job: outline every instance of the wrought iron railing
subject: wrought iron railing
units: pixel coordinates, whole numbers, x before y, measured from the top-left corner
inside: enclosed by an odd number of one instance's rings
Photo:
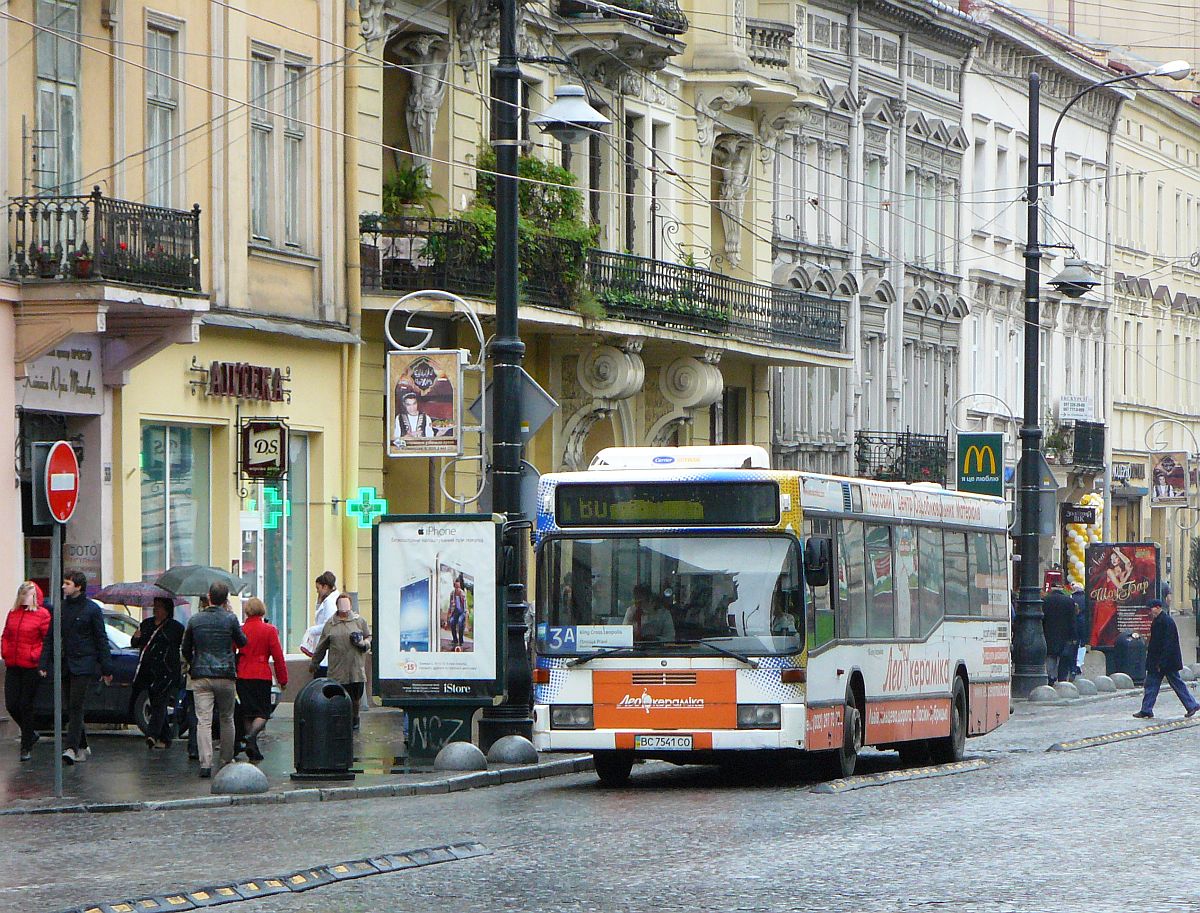
[[[1048,424],[1046,428],[1051,429],[1044,439],[1043,449],[1048,459],[1063,465],[1070,465],[1082,470],[1093,470],[1098,471],[1105,467],[1105,441],[1106,425],[1102,423],[1077,420],[1072,427]]]
[[[690,22],[675,0],[606,0],[602,6],[583,0],[559,0],[559,14],[565,17],[588,15],[598,18],[611,19],[626,18],[632,22],[644,21],[642,16],[623,17],[615,8],[649,16],[648,24],[655,30],[665,34],[678,35],[686,32]]]
[[[932,435],[909,432],[890,432],[861,430],[856,432],[854,457],[858,476],[884,481],[945,483],[949,458],[948,437],[944,435]]]
[[[8,208],[10,258],[9,275],[14,279],[69,280],[106,280],[162,288],[201,291],[199,205],[187,212],[104,197],[97,186],[90,195],[11,197]]]
[[[568,309],[576,304],[584,291],[594,297],[606,313],[661,327],[827,351],[844,351],[845,319],[841,304],[793,289],[731,277],[701,268],[586,247],[573,240],[524,234],[520,238],[520,280],[523,301]],[[439,287],[462,294],[491,297],[494,287],[494,250],[490,234],[463,220],[424,218],[391,218],[365,215],[360,220],[363,288],[400,292]]]
[[[787,69],[790,64],[794,39],[794,27],[788,22],[750,18],[746,20],[746,33],[751,61],[759,66],[772,69]]]

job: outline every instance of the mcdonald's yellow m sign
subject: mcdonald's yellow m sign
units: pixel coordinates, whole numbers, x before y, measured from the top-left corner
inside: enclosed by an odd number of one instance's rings
[[[963,460],[962,475],[982,475],[984,471],[984,461],[987,460],[988,464],[987,474],[991,476],[997,475],[997,463],[995,451],[990,445],[981,446],[971,445],[966,449]],[[972,473],[971,465],[973,455],[975,460],[975,468]]]

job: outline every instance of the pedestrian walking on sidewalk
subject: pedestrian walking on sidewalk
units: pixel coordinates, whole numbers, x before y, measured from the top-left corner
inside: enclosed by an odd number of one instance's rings
[[[355,730],[359,728],[360,702],[364,694],[366,678],[366,657],[371,647],[371,630],[367,622],[354,611],[350,597],[342,593],[337,602],[335,614],[325,625],[319,642],[312,657],[310,667],[315,676],[318,666],[328,655],[328,677],[344,686],[352,701],[352,725]]]
[[[314,579],[317,598],[313,625],[307,629],[300,647],[301,652],[311,658],[314,654],[323,632],[325,624],[336,612],[337,602],[341,595],[336,586],[336,577],[333,572],[327,570]],[[327,677],[329,669],[323,664],[318,664],[313,677]]]
[[[1153,709],[1159,693],[1164,676],[1186,710],[1185,717],[1190,719],[1200,708],[1200,704],[1180,677],[1179,672],[1183,665],[1178,631],[1175,622],[1165,610],[1161,599],[1153,599],[1147,604],[1152,620],[1146,658],[1146,674],[1142,707],[1133,717],[1141,719],[1154,718]]]
[[[1049,684],[1053,685],[1058,681],[1067,681],[1074,666],[1076,654],[1074,638],[1075,626],[1075,605],[1069,596],[1059,588],[1055,588],[1043,597],[1043,628],[1046,644],[1046,670]]]
[[[243,628],[247,643],[239,650],[238,661],[237,693],[245,726],[245,741],[247,757],[254,762],[264,759],[257,740],[272,713],[271,694],[272,667],[281,688],[286,687],[288,680],[287,668],[277,628],[265,621],[266,607],[261,599],[252,596],[244,605],[245,621]]]
[[[21,762],[30,760],[32,746],[38,739],[34,724],[34,701],[41,678],[38,672],[43,646],[51,625],[51,614],[45,607],[42,591],[35,583],[26,580],[18,589],[14,605],[7,617],[0,640],[0,651],[5,667],[5,705],[10,716],[20,729],[20,742],[19,755]]]
[[[190,618],[183,637],[182,656],[189,664],[196,711],[196,723],[201,778],[211,778],[213,761],[212,725],[214,705],[219,716],[222,765],[231,763],[235,755],[236,741],[234,721],[237,669],[235,647],[245,646],[247,640],[236,617],[227,606],[229,592],[226,584],[214,583],[208,590],[209,605]]]
[[[174,602],[167,597],[156,597],[153,601],[152,615],[141,623],[139,629],[131,638],[131,646],[138,647],[141,651],[133,685],[133,695],[147,692],[150,702],[149,731],[145,738],[150,749],[165,749],[169,747],[171,739],[168,711],[172,700],[176,698],[182,681],[180,649],[184,632],[184,626],[174,618]]]
[[[100,606],[86,596],[87,576],[77,570],[67,574],[62,585],[61,622],[62,654],[62,679],[65,704],[68,715],[66,746],[63,752],[63,761],[69,765],[85,761],[91,754],[84,725],[85,704],[88,691],[99,677],[108,686],[112,681],[110,646]],[[46,679],[53,671],[54,653],[53,628],[47,632],[40,661],[39,675]]]

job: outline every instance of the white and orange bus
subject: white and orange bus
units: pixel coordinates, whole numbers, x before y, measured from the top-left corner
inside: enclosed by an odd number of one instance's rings
[[[863,746],[898,750],[907,761],[961,759],[966,738],[996,729],[1010,712],[1010,620],[1007,509],[1002,499],[950,491],[931,484],[908,485],[770,469],[762,448],[738,447],[611,448],[599,454],[588,471],[545,475],[540,482],[535,538],[538,571],[535,682],[535,744],[540,751],[593,752],[599,777],[607,785],[626,781],[636,758],[657,758],[679,763],[709,763],[742,751],[818,752],[833,776],[850,776]]]

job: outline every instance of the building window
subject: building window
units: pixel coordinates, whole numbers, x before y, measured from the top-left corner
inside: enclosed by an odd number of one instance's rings
[[[36,0],[36,47],[37,93],[36,131],[33,141],[33,173],[35,190],[40,193],[72,194],[78,175],[79,10],[76,0]]]
[[[147,29],[146,114],[147,154],[145,199],[151,206],[170,207],[175,205],[174,180],[176,169],[175,137],[178,133],[178,32],[153,24]]]
[[[174,425],[142,424],[142,469],[141,512],[142,546],[142,578],[153,581],[170,567],[182,564],[210,564],[210,431],[206,428]]]
[[[255,50],[251,59],[251,85],[250,216],[252,237],[256,242],[295,249],[303,249],[307,243],[308,188],[306,107],[307,94],[304,88],[308,65],[297,60],[284,59],[270,52]]]

